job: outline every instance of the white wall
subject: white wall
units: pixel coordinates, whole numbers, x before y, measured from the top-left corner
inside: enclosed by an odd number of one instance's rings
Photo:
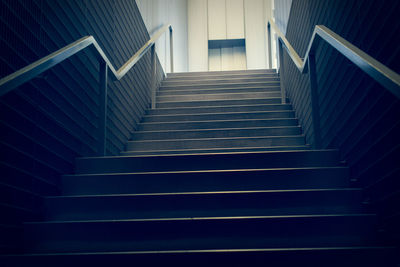
[[[211,51],[210,55],[213,59],[210,65],[209,62],[208,39],[233,39],[246,38],[246,64],[240,64],[248,69],[260,69],[269,68],[267,56],[268,46],[267,42],[266,25],[267,17],[273,17],[273,12],[274,0],[188,0],[188,31],[189,71],[207,71],[209,66],[212,69],[219,69],[218,64],[222,66],[222,58],[218,61],[218,57],[223,55],[222,51]],[[275,62],[272,67],[277,67]],[[273,54],[276,48],[273,46]]]
[[[208,28],[207,5],[207,0],[188,0],[187,6],[188,8],[188,53],[189,71],[208,71]]]
[[[265,19],[264,4],[263,0],[244,0],[245,33],[246,37],[246,46],[247,68],[250,69],[263,69],[268,67],[267,62],[265,45],[266,41],[266,32]]]
[[[161,26],[170,22],[173,28],[174,48],[174,72],[184,72],[188,71],[188,27],[187,0],[136,0],[139,9],[149,34],[151,35]],[[165,73],[170,72],[170,61],[169,32],[160,37],[156,44],[156,51]]]

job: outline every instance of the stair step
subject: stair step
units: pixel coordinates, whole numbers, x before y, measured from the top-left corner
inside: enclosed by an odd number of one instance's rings
[[[163,131],[137,131],[132,134],[132,140],[136,141],[149,140],[158,140],[181,139],[189,139],[212,138],[241,137],[245,137],[247,136],[251,137],[256,136],[278,136],[301,135],[301,126],[291,126],[289,127],[274,127],[252,128],[243,128],[239,129],[235,128],[231,129],[227,128],[223,129],[185,130]]]
[[[169,102],[173,101],[186,102],[200,101],[221,100],[241,100],[252,99],[273,98],[280,97],[281,93],[279,91],[275,92],[259,92],[237,93],[230,93],[208,94],[196,94],[184,95],[162,96],[157,96],[157,103]]]
[[[191,122],[200,121],[235,120],[245,120],[250,119],[254,120],[259,119],[284,118],[294,118],[295,116],[294,111],[286,110],[288,111],[268,111],[246,112],[220,113],[193,114],[171,115],[145,115],[142,120],[143,123],[150,122],[169,122],[186,121]]]
[[[279,74],[275,72],[273,73],[261,73],[245,74],[241,74],[219,75],[210,75],[196,76],[190,75],[171,77],[169,74],[165,80],[166,81],[182,81],[189,82],[193,80],[195,81],[202,80],[208,81],[210,80],[231,79],[252,79],[267,78],[271,77],[272,78],[278,78]]]
[[[277,73],[276,69],[261,69],[259,70],[249,70],[227,71],[213,71],[191,72],[185,72],[177,73],[179,72],[172,73],[168,73],[167,76],[169,78],[178,78],[197,77],[195,78],[202,77],[225,77],[235,75],[233,76],[239,75],[239,76],[267,74],[275,74]]]
[[[194,89],[188,89],[182,88],[184,89],[174,88],[160,88],[160,89],[157,93],[158,96],[182,95],[205,94],[210,94],[233,93],[238,93],[261,92],[277,92],[281,91],[279,86],[257,87],[251,87],[244,85],[243,87],[237,88],[231,88],[227,87],[223,88],[216,88]]]
[[[292,106],[289,104],[267,104],[265,105],[259,105],[237,106],[232,106],[210,107],[194,107],[172,108],[164,108],[150,109],[146,111],[146,115],[157,115],[192,114],[214,113],[235,112],[241,112],[264,111],[273,111],[292,110]]]
[[[193,84],[189,83],[185,83],[177,85],[164,85],[159,89],[162,90],[178,90],[207,89],[211,89],[224,88],[228,87],[226,84],[219,84],[217,83],[213,84],[201,83],[197,84]],[[241,88],[250,86],[251,87],[259,87],[261,88],[266,87],[270,87],[272,86],[277,87],[281,86],[279,80],[273,80],[271,81],[256,82],[234,83],[229,83],[229,89],[230,88]]]
[[[244,128],[266,127],[289,126],[297,126],[299,121],[295,118],[277,118],[275,119],[247,119],[237,120],[222,120],[216,121],[212,120],[208,121],[198,121],[192,122],[188,121],[182,122],[158,122],[140,123],[138,127],[138,131],[155,131],[170,130],[211,129],[221,129]]]
[[[285,146],[299,146],[305,144],[305,139],[303,135],[296,135],[292,136],[270,136],[242,137],[220,138],[185,139],[163,140],[128,141],[126,148],[126,152],[135,151],[152,151],[178,149],[198,149],[221,148],[232,148],[236,147],[240,148],[249,147],[262,147]]]
[[[200,192],[168,193],[138,194],[103,195],[90,195],[49,197],[45,199],[46,220],[94,220],[160,218],[240,216],[261,216],[307,214],[338,214],[358,213],[363,211],[361,204],[361,189],[299,189],[297,190],[270,190],[248,191]]]
[[[99,157],[84,157],[76,159],[76,173],[79,174],[109,173],[163,171],[213,170],[236,169],[277,168],[294,167],[326,167],[337,166],[339,162],[338,150],[308,150],[306,151],[285,151],[263,152],[224,153],[212,154],[184,155],[168,155],[146,156],[121,156]]]
[[[347,167],[300,167],[298,168],[292,168],[225,170],[181,171],[108,173],[67,175],[62,177],[62,189],[64,195],[121,194],[148,193],[191,192],[238,191],[284,189],[318,189],[341,188],[348,187],[350,181]]]
[[[371,234],[375,220],[375,214],[323,214],[321,215],[252,216],[228,217],[205,217],[149,219],[73,221],[53,221],[25,223],[25,244],[29,244],[29,252],[71,252],[94,251],[119,251],[134,250],[138,251],[155,250],[210,249],[239,249],[299,247],[334,246],[353,246],[371,244],[375,237]]]
[[[239,105],[241,106],[246,105],[269,104],[281,104],[282,100],[281,97],[273,97],[269,98],[264,98],[244,99],[222,100],[213,100],[191,101],[172,101],[166,102],[156,103],[157,108],[168,108],[189,107],[202,107],[225,106],[230,106]]]
[[[108,266],[125,266],[127,262],[133,262],[139,266],[165,266],[165,265],[181,267],[186,266],[200,267],[201,266],[223,267],[240,266],[266,266],[266,263],[275,267],[312,266],[337,267],[353,267],[357,266],[370,267],[382,266],[383,260],[386,267],[396,267],[395,259],[397,252],[396,248],[392,247],[355,247],[348,246],[342,247],[274,248],[248,249],[194,250],[139,251],[108,252],[58,253],[12,255],[0,256],[0,262],[4,263],[3,266],[12,267],[22,266],[43,267],[57,266],[60,267],[69,267],[74,265],[83,266],[110,267]]]
[[[259,77],[237,77],[231,78],[223,77],[217,77],[210,79],[200,79],[202,78],[186,80],[182,79],[168,79],[163,80],[161,84],[161,88],[165,87],[179,85],[177,86],[184,85],[194,85],[201,84],[205,85],[224,84],[226,88],[231,84],[265,83],[274,82],[279,82],[280,78],[276,75],[266,75]]]
[[[246,152],[260,152],[283,151],[291,151],[306,150],[310,150],[312,146],[306,145],[300,146],[284,146],[262,147],[252,147],[220,148],[193,149],[182,149],[178,150],[176,149],[148,151],[150,150],[142,151],[141,150],[135,151],[124,151],[120,152],[120,156],[136,156],[159,155],[178,155],[182,154],[189,155],[217,153],[223,153]]]

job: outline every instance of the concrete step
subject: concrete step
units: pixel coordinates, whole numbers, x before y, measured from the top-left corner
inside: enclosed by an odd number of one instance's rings
[[[220,170],[186,171],[150,172],[104,173],[100,174],[84,174],[66,175],[62,176],[62,185],[63,195],[88,195],[121,194],[159,193],[182,192],[204,192],[227,191],[275,190],[302,189],[317,189],[344,188],[349,186],[350,182],[348,168],[344,167],[300,167],[296,168],[245,169]]]
[[[284,146],[299,146],[305,144],[305,139],[303,135],[298,135],[296,136],[271,136],[242,137],[220,138],[185,139],[160,140],[132,141],[128,141],[126,148],[126,152],[133,151],[152,151],[176,149],[197,149],[220,148],[232,148],[237,147],[241,148],[246,147],[261,147]]]
[[[339,165],[339,156],[337,150],[307,150],[305,151],[285,151],[263,152],[226,153],[208,154],[180,155],[133,156],[86,157],[77,158],[75,173],[81,174],[140,172],[185,171],[214,170],[236,169],[275,168],[315,167],[330,167]]]
[[[174,101],[175,102],[185,102],[202,101],[225,100],[241,100],[252,99],[275,98],[282,96],[281,95],[280,90],[275,92],[260,92],[238,93],[232,93],[226,94],[228,93],[210,94],[195,94],[183,95],[161,96],[157,96],[156,103],[170,102]]]
[[[214,71],[192,72],[183,72],[179,73],[177,72],[173,73],[169,73],[167,74],[167,78],[173,78],[202,77],[218,77],[237,76],[256,75],[271,74],[275,74],[277,73],[276,69],[262,69],[260,70],[248,70],[226,71]]]
[[[175,74],[175,76],[171,76],[170,74],[167,74],[165,81],[177,81],[181,80],[183,81],[198,80],[202,79],[205,80],[224,79],[228,78],[233,79],[250,78],[254,78],[254,79],[258,78],[273,77],[279,77],[279,75],[275,70],[274,72],[267,73],[269,72],[259,73],[233,73],[222,75],[217,74],[203,75],[194,75],[190,73],[185,73]]]
[[[309,214],[341,214],[358,213],[364,210],[361,204],[362,200],[362,189],[313,189],[279,190],[237,191],[166,193],[103,195],[87,195],[46,197],[45,202],[45,220],[50,221],[59,220],[99,220],[122,219],[164,218],[195,217],[248,216],[259,216]]]
[[[265,75],[260,77],[233,77],[235,78],[229,77],[218,77],[210,79],[206,79],[202,78],[186,80],[184,79],[166,79],[161,82],[161,87],[168,86],[181,85],[185,85],[189,84],[191,85],[202,84],[206,85],[207,84],[211,85],[216,84],[223,84],[227,85],[232,84],[244,84],[256,82],[258,83],[265,82],[277,82],[281,79],[276,75]]]
[[[288,118],[295,118],[295,112],[290,110],[286,110],[284,111],[263,111],[249,112],[213,113],[200,114],[164,115],[145,115],[142,119],[142,123],[153,122],[167,122],[171,123],[176,122],[181,122],[185,121],[189,122],[206,121],[218,121],[241,120],[245,120],[249,119],[253,120],[258,119]]]
[[[139,266],[164,266],[166,262],[171,266],[183,267],[190,266],[196,267],[209,266],[213,267],[252,266],[256,267],[265,266],[266,261],[269,265],[276,267],[311,266],[338,267],[352,267],[356,266],[371,267],[381,266],[384,258],[385,267],[397,267],[396,260],[398,252],[394,247],[389,247],[347,246],[345,247],[318,247],[298,248],[294,247],[286,248],[236,249],[189,250],[143,251],[106,252],[62,253],[28,254],[18,255],[0,255],[0,261],[4,266],[13,267],[21,266],[46,267],[54,266],[63,267],[69,267],[74,265],[81,266],[94,266],[98,267],[121,266],[125,266],[127,262],[133,262]]]
[[[157,108],[169,108],[192,107],[208,107],[233,106],[237,105],[241,106],[245,105],[274,104],[281,104],[281,97],[272,97],[270,98],[264,98],[244,99],[222,100],[213,100],[191,101],[177,101],[173,100],[173,101],[159,103],[159,102],[155,103]]]
[[[186,130],[164,131],[137,131],[132,134],[132,141],[153,140],[159,140],[182,139],[189,139],[212,138],[241,137],[266,136],[279,136],[300,135],[302,132],[300,126],[293,126],[289,127],[266,127],[260,128],[222,129]]]
[[[265,105],[256,105],[238,106],[204,107],[194,107],[172,108],[166,108],[150,109],[146,111],[146,115],[164,115],[185,114],[194,114],[213,113],[236,112],[240,112],[263,111],[273,111],[292,110],[292,106],[289,104],[267,104]]]
[[[164,85],[158,90],[181,90],[198,89],[227,88],[225,87],[234,88],[253,87],[257,87],[261,88],[266,87],[279,87],[280,85],[280,81],[272,80],[273,81],[256,82],[258,81],[239,83],[229,83],[228,85],[223,83],[219,83],[212,84],[202,83],[194,84],[188,83],[184,83],[177,85],[176,84],[172,85]]]
[[[315,215],[256,216],[174,218],[150,219],[111,220],[67,221],[52,221],[25,223],[25,243],[29,248],[29,252],[69,252],[130,251],[200,249],[239,249],[301,247],[371,245],[375,237],[372,235],[376,218],[371,214],[319,214]]]
[[[232,93],[238,93],[261,92],[278,92],[280,91],[280,87],[276,86],[260,87],[256,87],[242,86],[244,87],[236,88],[232,88],[228,87],[224,88],[211,88],[213,87],[202,89],[187,89],[183,88],[179,89],[171,88],[170,89],[164,88],[160,88],[160,89],[157,93],[158,97],[159,96],[178,95],[207,94],[211,94]]]
[[[147,151],[149,150],[143,151],[124,151],[120,152],[120,156],[135,156],[158,155],[180,155],[184,154],[184,155],[207,154],[225,153],[248,152],[260,152],[283,151],[292,151],[307,150],[311,150],[311,146],[307,145],[300,146],[284,146],[262,147],[245,147],[223,148],[217,148],[195,149],[177,149],[165,150]]]
[[[174,130],[183,130],[210,129],[225,129],[240,128],[271,127],[294,126],[298,126],[298,120],[295,118],[288,118],[284,119],[251,119],[215,121],[216,120],[206,121],[199,121],[191,122],[187,121],[181,122],[158,122],[140,123],[138,126],[138,131],[151,131]]]

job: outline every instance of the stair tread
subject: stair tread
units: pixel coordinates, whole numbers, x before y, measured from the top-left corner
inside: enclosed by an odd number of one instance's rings
[[[204,122],[224,122],[224,121],[228,122],[247,121],[270,121],[289,120],[297,120],[297,118],[293,117],[291,118],[275,118],[257,119],[238,119],[220,120],[212,120],[194,121],[183,121],[165,122],[142,122],[139,124],[164,124],[181,123],[185,124],[189,123]]]
[[[255,139],[267,139],[292,138],[304,138],[304,135],[300,134],[301,135],[294,135],[274,136],[258,136],[238,137],[227,137],[207,138],[198,138],[182,139],[178,139],[158,140],[142,140],[138,141],[132,140],[128,141],[128,143],[135,143],[135,142],[139,143],[143,143],[150,142],[148,143],[157,142],[176,142],[183,141],[181,142],[192,141],[199,141],[220,140],[243,140],[250,139],[248,140]]]
[[[44,253],[26,253],[22,254],[0,255],[0,257],[15,256],[25,256],[48,255],[86,255],[109,254],[116,254],[114,255],[123,254],[153,254],[176,253],[193,253],[216,252],[248,252],[252,251],[257,252],[261,252],[266,251],[270,252],[283,251],[311,251],[334,250],[358,250],[389,249],[394,249],[397,247],[391,246],[333,246],[328,247],[294,247],[272,248],[264,248],[242,249],[206,249],[184,250],[167,250],[145,251],[115,251],[93,252],[72,252]]]
[[[294,113],[294,111],[292,110],[272,110],[270,111],[251,111],[239,112],[241,111],[233,112],[223,112],[211,113],[207,113],[197,114],[199,113],[191,114],[180,114],[174,115],[176,114],[170,115],[171,114],[165,115],[160,114],[154,115],[144,115],[144,118],[153,117],[175,117],[173,116],[179,117],[183,116],[202,115],[208,115],[212,116],[219,115],[227,115],[246,114],[262,114],[281,113]]]
[[[160,133],[167,132],[165,133],[182,132],[195,132],[202,131],[200,132],[207,131],[220,131],[239,130],[250,130],[277,129],[295,129],[302,128],[299,126],[271,126],[269,127],[256,127],[236,128],[224,128],[196,129],[187,129],[167,130],[140,130],[135,132],[140,133]]]
[[[147,193],[125,194],[110,194],[88,195],[73,195],[51,196],[44,197],[50,200],[55,199],[84,198],[96,198],[103,197],[107,198],[116,197],[130,197],[153,196],[176,196],[199,195],[221,195],[244,194],[249,194],[272,193],[281,193],[304,192],[354,192],[361,192],[363,188],[337,188],[315,189],[312,188],[308,189],[287,189],[263,190],[255,190],[233,191],[221,191],[199,192],[179,192],[157,193]]]
[[[278,85],[256,86],[245,86],[246,83],[242,83],[245,85],[242,87],[222,87],[224,88],[218,87],[214,88],[210,83],[208,87],[200,88],[190,88],[190,86],[185,87],[181,86],[181,88],[170,85],[171,86],[161,86],[158,91],[158,93],[182,93],[186,91],[190,91],[194,93],[195,95],[197,91],[200,94],[204,94],[204,92],[209,92],[212,94],[224,94],[223,91],[240,90],[244,91],[247,90],[251,90],[251,92],[271,92],[280,91],[280,86]],[[221,91],[223,92],[213,92],[214,90]],[[186,94],[181,94],[184,95]]]
[[[66,252],[40,253],[27,253],[16,255],[0,255],[0,260],[5,261],[7,266],[70,266],[79,263],[89,266],[93,265],[101,267],[106,266],[124,266],[128,262],[134,262],[139,265],[148,266],[172,265],[177,266],[265,266],[266,261],[272,266],[287,267],[296,265],[301,266],[320,266],[335,267],[339,266],[350,267],[363,265],[371,267],[380,266],[383,258],[388,267],[395,267],[394,263],[390,265],[388,261],[395,258],[396,252],[396,248],[392,246],[341,246],[297,247],[293,245],[289,247],[279,248],[267,248],[215,249],[153,250],[95,251]]]
[[[239,101],[243,102],[248,101],[252,101],[269,100],[279,100],[280,103],[281,101],[281,97],[267,97],[265,98],[255,98],[237,99],[230,99],[226,100],[222,99],[221,100],[217,99],[207,100],[208,99],[202,100],[194,100],[176,101],[164,101],[161,103],[169,103],[194,102],[220,102]],[[157,102],[157,104],[159,103],[161,102]]]
[[[94,220],[79,220],[57,221],[50,221],[28,222],[24,222],[23,225],[33,225],[56,224],[63,224],[92,223],[113,223],[136,222],[162,222],[185,221],[189,222],[200,221],[206,221],[233,220],[237,221],[244,220],[262,220],[287,219],[310,218],[327,218],[350,217],[375,217],[377,214],[369,213],[354,213],[352,214],[310,214],[288,215],[280,215],[258,216],[235,216],[213,217],[194,217],[172,218],[156,218],[134,219],[116,219]]]
[[[272,108],[269,110],[272,110],[275,106],[277,110],[290,110],[291,106],[290,102],[285,104],[263,104],[245,105],[223,106],[212,106],[192,107],[162,108],[150,109],[146,111],[146,114],[154,112],[158,113],[169,112],[183,112],[181,113],[177,113],[180,114],[198,114],[204,112],[209,113],[211,108],[212,109],[216,110],[221,109],[241,110],[256,108]],[[196,111],[195,113],[191,113],[191,112]]]
[[[249,151],[243,152],[235,152],[229,153],[225,152],[221,153],[209,153],[203,154],[202,152],[201,156],[214,155],[214,156],[227,155],[227,156],[232,155],[273,155],[273,156],[281,154],[292,154],[315,153],[338,153],[338,149],[311,149],[307,151],[300,150],[286,151],[257,151],[251,152],[253,151],[247,152]],[[167,157],[183,157],[187,155],[183,155],[179,154],[181,155],[156,155],[134,156],[96,156],[80,157],[76,158],[79,160],[86,159],[110,159],[114,158],[114,159],[123,157],[126,158],[138,158],[142,157],[146,158]],[[191,154],[187,156],[197,156]]]
[[[175,174],[184,173],[182,174],[191,173],[215,173],[246,172],[260,172],[274,170],[272,171],[286,170],[284,171],[297,170],[310,170],[333,169],[345,169],[348,167],[338,166],[333,166],[331,167],[308,167],[286,168],[271,168],[249,169],[221,169],[213,170],[215,169],[205,170],[195,170],[183,171],[179,170],[173,171],[156,171],[130,172],[98,173],[89,173],[75,174],[63,175],[63,177],[72,177],[79,176],[77,177],[94,176],[103,176],[116,175],[120,175],[125,176],[123,175],[148,174]],[[141,157],[143,156],[122,156],[125,157]],[[158,156],[171,156],[169,155],[155,155]],[[145,155],[142,157],[150,156],[155,156],[153,155]]]

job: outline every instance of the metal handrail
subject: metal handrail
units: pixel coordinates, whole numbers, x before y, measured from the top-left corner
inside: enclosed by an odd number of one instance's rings
[[[6,94],[26,82],[36,77],[42,73],[67,59],[93,44],[99,56],[100,70],[99,81],[100,79],[100,123],[99,128],[100,134],[99,138],[100,142],[98,151],[100,155],[105,155],[106,129],[107,105],[107,91],[108,73],[110,73],[113,80],[120,80],[146,53],[150,48],[152,52],[153,64],[153,76],[156,72],[155,55],[155,51],[154,47],[157,40],[168,28],[170,32],[170,56],[171,72],[173,72],[173,41],[172,34],[173,30],[171,24],[166,24],[159,29],[130,59],[117,70],[114,67],[93,36],[86,36],[52,53],[5,77],[0,80],[0,97]],[[155,88],[152,89],[152,107],[155,108]]]
[[[317,79],[316,74],[315,53],[321,39],[325,41],[353,63],[397,97],[400,98],[400,75],[389,68],[364,52],[331,30],[323,25],[317,25],[316,24],[303,61],[286,38],[273,21],[268,20],[267,24],[269,45],[268,47],[269,63],[271,68],[272,63],[271,54],[271,26],[277,36],[279,55],[279,70],[281,77],[284,72],[283,61],[283,52],[282,47],[285,47],[288,54],[298,69],[302,73],[309,73],[310,86],[311,92],[312,113],[314,136],[314,146],[321,149],[321,141],[320,126]],[[281,82],[282,100],[284,102],[286,98],[284,85]]]

